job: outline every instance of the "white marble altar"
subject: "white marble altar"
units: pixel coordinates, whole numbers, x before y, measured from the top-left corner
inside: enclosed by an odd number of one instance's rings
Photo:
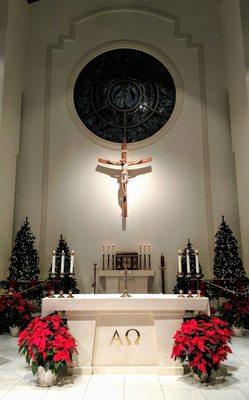
[[[149,279],[150,278],[154,277],[154,270],[129,270],[128,277],[128,284],[129,288],[132,293],[148,293],[148,289]],[[105,280],[105,285],[106,293],[110,294],[113,293],[122,293],[124,289],[124,285],[123,272],[122,270],[100,270],[98,273],[98,277]]]
[[[180,298],[175,295],[149,294],[136,294],[129,298],[121,298],[118,294],[106,295],[85,295],[79,294],[72,298],[44,298],[42,302],[42,315],[55,311],[65,311],[68,319],[68,325],[78,344],[78,353],[75,372],[83,374],[96,373],[147,373],[170,374],[179,374],[183,371],[181,365],[170,358],[174,333],[180,327],[185,311],[190,310],[201,311],[209,313],[209,301],[206,297]]]

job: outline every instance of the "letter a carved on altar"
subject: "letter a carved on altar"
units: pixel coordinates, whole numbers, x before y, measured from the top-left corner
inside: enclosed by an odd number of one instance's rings
[[[114,334],[111,340],[110,344],[113,344],[114,341],[117,341],[121,344],[119,345],[123,345],[123,343],[117,330],[115,330]]]
[[[99,163],[106,164],[114,166],[120,166],[121,168],[119,178],[118,178],[120,186],[121,193],[121,197],[122,213],[123,218],[127,218],[128,214],[127,207],[127,186],[129,179],[132,176],[129,172],[129,168],[130,166],[139,165],[151,162],[152,158],[150,157],[142,159],[135,161],[128,161],[127,158],[127,141],[126,136],[123,140],[121,152],[121,159],[117,161],[113,161],[99,158],[98,161]],[[137,175],[139,174],[138,172]]]

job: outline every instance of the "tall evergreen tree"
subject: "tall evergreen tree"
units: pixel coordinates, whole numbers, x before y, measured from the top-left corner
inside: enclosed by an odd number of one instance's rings
[[[191,289],[194,293],[195,292],[197,288],[196,273],[196,267],[195,252],[193,248],[193,246],[189,238],[188,241],[182,253],[182,273],[183,277],[181,278],[180,279],[177,275],[177,280],[176,285],[173,291],[175,293],[179,293],[179,290],[183,290],[184,294],[188,292],[188,286],[187,269],[187,265],[186,256],[187,250],[189,250],[190,260],[191,282]],[[199,263],[200,278],[202,278],[203,277],[202,268],[200,264]]]
[[[59,240],[56,250],[56,255],[55,274],[56,280],[60,282],[60,287],[56,288],[57,290],[59,289],[63,289],[66,294],[70,289],[75,293],[79,293],[79,291],[77,287],[77,283],[76,279],[69,276],[70,274],[70,266],[71,252],[69,247],[67,243],[62,234],[61,233]],[[62,251],[64,251],[65,258],[64,269],[64,277],[62,278],[60,277],[61,273],[61,263]],[[50,280],[51,278],[51,273],[52,267],[50,267],[49,276]]]
[[[36,239],[31,230],[28,218],[27,216],[16,236],[10,260],[10,263],[8,280],[18,281],[19,280],[38,280],[40,275],[39,264],[39,258],[38,253],[35,247],[35,239]]]
[[[213,269],[214,279],[221,280],[220,285],[234,291],[243,291],[247,289],[248,282],[241,258],[237,241],[232,231],[229,226],[225,220],[224,216],[222,216],[222,221],[215,236],[215,240],[214,259]],[[226,297],[230,294],[225,292],[221,294],[217,288],[218,294]]]
[[[28,299],[35,299],[39,302],[42,297],[43,293],[43,288],[40,286],[34,289],[30,290],[31,287],[36,286],[40,274],[38,253],[35,246],[35,239],[36,239],[31,230],[28,218],[27,216],[16,236],[10,259],[9,274],[7,280],[2,282],[2,286],[7,289],[12,285],[16,291],[26,291],[22,294]]]

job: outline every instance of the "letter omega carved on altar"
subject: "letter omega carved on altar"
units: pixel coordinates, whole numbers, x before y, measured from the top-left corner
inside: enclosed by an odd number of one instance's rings
[[[141,337],[140,333],[137,329],[133,328],[130,329],[125,332],[125,337],[127,345],[132,345],[132,342],[130,338],[129,337],[129,333],[133,331],[136,332],[137,336],[136,340],[134,342],[135,345],[138,345],[140,343],[140,339]],[[122,340],[119,334],[117,329],[116,329],[110,342],[111,346],[112,345],[114,341],[118,341],[120,345],[124,345],[123,344]]]

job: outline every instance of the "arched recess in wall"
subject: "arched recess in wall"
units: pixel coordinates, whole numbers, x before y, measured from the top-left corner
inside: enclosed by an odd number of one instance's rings
[[[106,45],[112,43],[117,46],[117,42],[110,33],[111,26],[110,21],[119,20],[120,43],[129,43],[136,44],[140,48],[142,42],[147,51],[159,58],[171,70],[179,84],[179,93],[181,85],[180,78],[181,72],[177,75],[180,64],[180,59],[190,63],[194,56],[199,78],[199,83],[201,110],[201,129],[203,149],[205,200],[209,254],[211,260],[213,237],[213,227],[209,156],[209,151],[207,117],[205,79],[205,68],[203,48],[201,44],[193,44],[190,35],[181,33],[179,21],[176,17],[150,8],[130,6],[121,8],[96,10],[70,21],[69,35],[59,37],[57,45],[47,47],[46,72],[45,109],[44,126],[44,136],[42,202],[40,242],[40,250],[42,265],[45,259],[46,237],[48,190],[49,170],[49,142],[51,129],[50,120],[52,107],[51,100],[51,87],[53,79],[53,67],[56,62],[64,64],[64,78],[65,94],[70,86],[67,76],[72,76],[74,69],[82,60],[93,57],[93,48],[97,51],[103,51]],[[148,26],[164,25],[165,37],[155,39],[150,37],[145,38],[142,33],[145,17]],[[132,25],[127,23],[127,18],[139,20],[133,33],[127,31],[127,27]],[[105,32],[101,37],[94,36],[94,28],[97,26]],[[179,105],[175,118],[179,115],[182,100],[179,94]],[[175,57],[171,56],[170,51],[173,47],[179,51],[175,53]],[[122,27],[126,27],[126,34],[122,34]],[[88,26],[87,37],[83,29]],[[153,32],[147,29],[149,35]],[[81,47],[84,42],[84,48]],[[176,118],[171,121],[175,122]]]

